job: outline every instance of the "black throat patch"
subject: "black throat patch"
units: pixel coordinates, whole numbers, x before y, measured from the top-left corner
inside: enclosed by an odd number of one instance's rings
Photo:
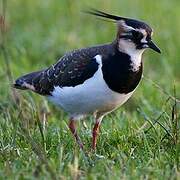
[[[124,53],[117,51],[116,53],[112,55],[107,59],[103,61],[102,72],[103,70],[103,77],[109,88],[114,91],[119,93],[123,93],[126,94],[133,91],[137,86],[139,83],[141,79],[142,73],[142,63],[141,65],[139,69],[139,70],[134,72],[132,69],[130,56]]]

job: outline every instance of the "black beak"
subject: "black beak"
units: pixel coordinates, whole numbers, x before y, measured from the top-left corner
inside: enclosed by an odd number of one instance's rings
[[[148,47],[159,53],[161,53],[161,51],[159,47],[157,47],[157,46],[153,41],[149,41],[147,45],[150,46]]]

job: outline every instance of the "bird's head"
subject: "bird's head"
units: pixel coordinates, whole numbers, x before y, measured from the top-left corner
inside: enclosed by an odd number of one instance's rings
[[[117,41],[119,50],[127,52],[137,52],[141,53],[144,52],[145,49],[150,48],[159,53],[161,53],[161,51],[160,50],[152,40],[153,31],[150,26],[145,23],[144,22],[133,19],[121,17],[105,13],[104,12],[92,9],[89,13],[94,15],[110,19],[116,22],[118,27],[117,36]]]
[[[149,26],[145,23],[141,21],[136,21],[138,20],[123,18],[125,19],[119,20],[117,21],[118,27],[117,39],[119,47],[122,51],[136,51],[143,52],[145,49],[150,48],[159,53],[161,52],[160,50],[155,44],[152,40],[153,31],[150,26]]]

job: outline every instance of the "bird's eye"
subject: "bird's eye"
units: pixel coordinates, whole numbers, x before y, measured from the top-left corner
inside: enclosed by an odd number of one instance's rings
[[[141,32],[137,31],[132,31],[133,37],[136,39],[142,39],[143,38],[143,34]]]
[[[146,38],[147,41],[151,41],[151,36],[149,34]]]

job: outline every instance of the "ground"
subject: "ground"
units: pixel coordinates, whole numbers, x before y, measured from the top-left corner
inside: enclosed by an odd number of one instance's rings
[[[180,132],[179,128],[180,88],[180,43],[179,39],[180,19],[180,1],[176,0],[145,1],[141,0],[132,1],[128,0],[107,0],[75,1],[67,0],[37,0],[0,0],[0,26],[1,30],[0,43],[0,130],[0,179],[108,179],[180,179],[179,163],[180,157]],[[75,49],[108,42],[115,38],[116,27],[114,23],[107,22],[83,13],[90,7],[94,7],[115,14],[143,20],[152,26],[154,30],[153,40],[158,44],[162,51],[160,55],[150,50],[144,54],[144,77],[132,98],[122,107],[104,118],[101,128],[96,154],[90,151],[91,139],[91,131],[93,124],[92,116],[87,118],[85,128],[80,121],[78,132],[85,143],[86,155],[80,151],[68,129],[68,124],[67,114],[51,104],[45,99],[30,92],[12,90],[11,82],[18,76],[47,67],[58,60],[65,52]],[[3,28],[3,10],[5,10],[6,16],[5,28]]]

